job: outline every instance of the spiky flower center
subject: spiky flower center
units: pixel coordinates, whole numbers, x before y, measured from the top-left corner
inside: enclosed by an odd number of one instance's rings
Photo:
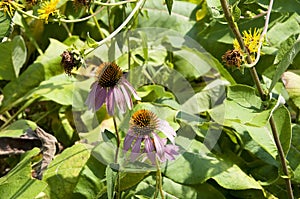
[[[96,72],[98,78],[98,82],[100,86],[105,87],[111,87],[116,86],[123,74],[122,71],[118,65],[114,63],[102,63],[98,68]]]
[[[156,129],[158,124],[158,119],[156,115],[152,112],[148,110],[146,110],[142,109],[144,110],[139,110],[133,114],[130,121],[131,127],[135,133],[137,133],[143,135],[148,135]]]

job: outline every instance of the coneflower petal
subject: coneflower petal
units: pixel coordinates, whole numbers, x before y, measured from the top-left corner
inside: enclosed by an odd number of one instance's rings
[[[132,109],[133,104],[132,101],[130,94],[127,90],[123,84],[120,84],[120,88],[124,95],[125,100],[129,109]]]
[[[106,104],[107,108],[107,111],[109,115],[114,115],[114,107],[115,106],[114,102],[115,104],[114,99],[114,94],[113,89],[115,88],[109,88],[107,96]]]
[[[133,95],[136,100],[141,100],[141,99],[137,94],[135,90],[129,82],[123,77],[119,80],[121,81],[122,81],[122,82],[128,89]]]
[[[119,111],[120,109],[121,113],[125,113],[126,111],[126,105],[125,98],[121,90],[119,89],[121,88],[115,87],[113,90],[114,94],[114,98],[118,109]]]
[[[176,133],[173,128],[169,125],[167,121],[159,119],[158,118],[158,122],[157,129],[166,135],[169,140],[170,140],[173,145],[175,141],[175,139]]]
[[[153,132],[153,134],[152,132],[155,147],[157,155],[160,160],[160,161],[164,162],[165,161],[164,152],[164,145],[163,141],[157,134]]]
[[[136,159],[140,154],[140,148],[142,140],[141,138],[137,138],[132,148],[131,156],[130,154],[131,160],[132,162],[136,160]]]
[[[132,143],[135,138],[132,134],[131,136],[131,133],[128,132],[124,140],[124,146],[123,148],[126,152],[127,151],[131,148]]]

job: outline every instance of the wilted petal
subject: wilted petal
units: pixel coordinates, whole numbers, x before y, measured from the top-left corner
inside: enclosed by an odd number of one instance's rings
[[[173,144],[175,143],[175,139],[174,138],[176,135],[176,133],[173,128],[169,125],[167,121],[159,119],[158,120],[158,124],[157,129],[166,135],[167,137],[171,142]]]
[[[124,96],[121,90],[117,87],[116,86],[113,90],[114,94],[114,98],[117,105],[118,110],[122,111],[121,112],[121,113],[125,113],[126,111],[126,104]]]
[[[90,91],[86,100],[85,103],[88,107],[90,109],[95,112],[96,111],[102,106],[105,100],[106,96],[106,90],[97,83],[99,82],[94,82],[91,86],[91,91]]]
[[[131,147],[132,143],[135,138],[132,134],[131,136],[131,133],[128,132],[124,140],[124,148],[122,148],[126,151],[128,151]]]
[[[124,78],[122,78],[122,82],[128,89],[133,95],[136,100],[141,100],[141,99],[137,94],[135,90],[129,82]]]
[[[146,153],[153,152],[155,150],[152,139],[148,136],[145,138],[145,151]]]
[[[100,108],[103,104],[105,102],[106,96],[106,88],[104,88],[100,86],[98,86],[96,90],[95,97],[96,98],[95,101],[95,110],[101,109]]]
[[[155,148],[157,153],[157,155],[161,161],[165,161],[164,152],[164,145],[163,141],[156,133],[152,133],[154,141]]]
[[[174,155],[175,156],[179,154],[178,150],[179,152],[179,147],[175,145],[171,144],[169,144],[165,146],[165,155],[166,159],[170,160],[174,160],[175,159]]]
[[[114,115],[114,94],[113,89],[115,88],[109,88],[107,96],[106,104],[107,108],[107,113],[108,111],[109,115]]]
[[[120,88],[122,91],[124,95],[125,100],[129,109],[132,109],[133,104],[132,101],[130,93],[129,93],[123,84],[122,85],[121,83]]]
[[[136,159],[140,154],[140,149],[142,138],[137,138],[135,143],[134,144],[132,148],[131,157],[130,155],[131,159],[132,162],[136,160]]]

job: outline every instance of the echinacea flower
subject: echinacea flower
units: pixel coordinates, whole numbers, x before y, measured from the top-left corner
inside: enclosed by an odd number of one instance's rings
[[[140,100],[135,90],[129,82],[125,78],[122,71],[118,65],[114,63],[107,62],[102,64],[98,68],[96,72],[97,81],[94,82],[91,87],[91,90],[85,103],[87,104],[89,109],[91,109],[95,112],[106,102],[107,111],[110,115],[114,115],[116,106],[121,113],[126,113],[126,107],[132,110],[133,102],[132,104],[131,93],[136,100]]]
[[[160,119],[151,111],[142,109],[135,112],[132,116],[130,120],[130,127],[125,138],[124,143],[124,151],[127,152],[131,147],[131,161],[134,161],[140,154],[146,153],[152,164],[156,164],[156,156],[160,162],[164,162],[167,160],[174,160],[176,155],[178,155],[178,146],[175,145],[175,140],[176,133],[173,128],[169,125],[167,121]],[[161,132],[168,138],[161,138],[158,133]],[[172,144],[166,144],[168,139]]]
[[[38,9],[39,18],[45,20],[45,23],[48,23],[48,19],[51,14],[53,16],[59,13],[58,9],[56,7],[59,1],[60,0],[51,0],[49,1],[43,2],[40,9]]]

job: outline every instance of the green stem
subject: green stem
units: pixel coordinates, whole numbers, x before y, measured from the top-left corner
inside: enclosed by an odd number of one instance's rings
[[[43,55],[43,52],[40,48],[38,44],[33,36],[27,23],[24,17],[22,17],[22,23],[24,27],[26,35],[27,35],[29,39],[35,47],[40,55]]]
[[[115,156],[115,160],[114,161],[116,165],[118,162],[119,149],[120,145],[120,138],[118,130],[115,116],[113,116],[113,121],[116,134],[117,138],[117,147]],[[116,186],[115,192],[116,194],[116,199],[120,199],[120,172],[118,169],[117,173]]]
[[[117,138],[117,147],[115,157],[115,163],[119,162],[118,161],[118,157],[120,144],[120,138],[118,130],[116,120],[114,115],[113,117],[113,121],[116,134]]]
[[[159,165],[159,161],[157,157],[156,158],[156,164],[157,168],[156,179],[156,188],[158,188],[162,199],[164,199],[164,196],[162,186],[162,179],[161,170]]]
[[[105,36],[101,29],[100,24],[99,24],[97,19],[96,16],[93,16],[93,20],[96,25],[97,28],[102,39],[106,38],[105,37]],[[92,8],[90,8],[90,13],[93,15],[94,14]]]
[[[13,115],[2,125],[0,129],[3,129],[4,128],[15,118],[23,111],[34,102],[35,98],[28,100],[17,112]]]
[[[286,178],[285,179],[286,185],[288,198],[290,199],[294,199],[292,187],[289,173],[286,161],[284,152],[279,138],[278,133],[274,119],[272,115],[271,115],[269,121],[274,139],[280,159],[284,175],[288,177]],[[242,37],[235,23],[234,22],[227,3],[227,0],[220,0],[221,2],[222,8],[227,21],[230,28],[235,35],[241,47],[245,51],[247,55],[246,59],[249,65],[250,63],[250,66],[253,62],[250,56],[249,50],[247,49],[245,45]],[[252,78],[253,79],[258,90],[260,96],[262,100],[266,100],[266,94],[263,90],[257,73],[255,67],[251,67],[250,70]],[[271,0],[269,5],[268,12],[269,13],[271,12],[273,1]],[[267,27],[265,23],[264,33],[265,32],[266,32]],[[268,13],[268,17],[268,19],[270,15]]]
[[[129,0],[125,1],[111,3],[107,3],[96,1],[94,1],[95,6],[96,5],[107,6],[116,6],[125,4],[130,3],[137,2],[137,0]]]

